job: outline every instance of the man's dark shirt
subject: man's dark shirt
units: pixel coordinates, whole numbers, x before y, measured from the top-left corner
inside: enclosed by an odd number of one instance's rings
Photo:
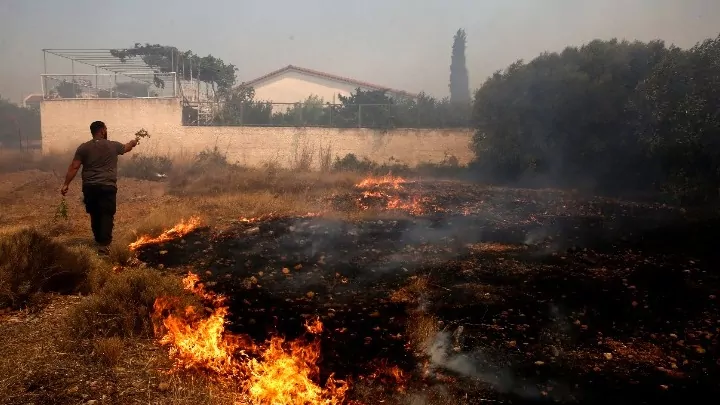
[[[125,154],[125,147],[122,143],[105,139],[94,139],[82,144],[77,148],[74,159],[79,160],[82,164],[82,178],[83,186],[89,185],[108,186],[116,186],[117,180],[117,172],[118,156]]]

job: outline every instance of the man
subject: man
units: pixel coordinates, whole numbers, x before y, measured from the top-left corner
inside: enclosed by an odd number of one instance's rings
[[[135,139],[125,144],[107,139],[107,127],[102,121],[95,121],[89,126],[93,139],[82,144],[77,149],[67,172],[64,184],[61,189],[61,194],[65,197],[69,186],[82,165],[82,188],[86,212],[90,215],[92,232],[101,254],[107,254],[109,245],[112,241],[112,232],[114,224],[114,216],[116,211],[117,175],[118,156],[131,151],[139,142]]]

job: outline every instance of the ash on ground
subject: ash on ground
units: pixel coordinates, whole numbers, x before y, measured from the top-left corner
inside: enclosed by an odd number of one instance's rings
[[[292,339],[302,334],[305,319],[318,315],[323,321],[321,377],[329,375],[361,381],[382,362],[398,366],[411,376],[404,401],[436,395],[449,395],[456,404],[490,400],[518,403],[542,401],[594,403],[649,403],[665,400],[693,401],[720,393],[716,380],[720,374],[718,358],[718,257],[711,242],[719,221],[692,221],[679,211],[664,206],[635,204],[605,199],[586,199],[558,192],[487,188],[447,182],[409,184],[401,190],[369,189],[330,198],[335,210],[387,210],[382,219],[345,221],[323,217],[275,217],[254,221],[236,221],[221,229],[201,229],[180,240],[139,248],[138,259],[154,266],[195,270],[210,289],[230,297],[231,330],[262,340],[275,333]]]

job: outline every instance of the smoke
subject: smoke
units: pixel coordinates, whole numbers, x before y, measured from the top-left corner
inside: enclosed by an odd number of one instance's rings
[[[446,331],[440,331],[426,342],[426,354],[429,358],[432,369],[444,369],[489,385],[495,390],[502,393],[511,393],[524,398],[540,398],[541,392],[536,387],[518,382],[509,369],[490,364],[489,360],[479,350],[471,354],[463,353],[452,353],[457,350],[452,346],[451,334]],[[483,371],[491,368],[497,369],[493,372]]]

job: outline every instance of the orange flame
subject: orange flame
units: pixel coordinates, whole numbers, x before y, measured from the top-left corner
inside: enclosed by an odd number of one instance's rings
[[[374,186],[390,186],[396,189],[401,188],[401,184],[407,183],[407,180],[401,177],[395,177],[391,175],[385,175],[387,176],[375,177],[370,177],[366,178],[356,185],[357,188],[370,188]]]
[[[283,348],[284,340],[276,337],[271,339],[260,359],[251,359],[247,364],[250,376],[245,385],[246,392],[252,404],[321,404],[330,405],[341,404],[344,400],[348,385],[343,381],[336,380],[330,375],[324,389],[312,382],[319,375],[319,369],[316,364],[320,353],[319,342],[308,344],[298,341],[290,342],[289,351]]]
[[[323,329],[323,324],[320,320],[319,318],[314,318],[314,320],[310,320],[306,321],[305,326],[306,330],[310,333],[316,335],[322,333]]]
[[[189,272],[182,282],[185,289],[212,303],[215,307],[209,316],[204,317],[192,306],[188,306],[181,310],[181,304],[179,299],[162,297],[156,299],[154,306],[154,315],[156,319],[161,319],[164,329],[156,325],[156,334],[162,335],[159,342],[164,345],[170,345],[170,356],[176,360],[176,367],[187,369],[195,368],[208,370],[223,375],[236,375],[241,371],[234,359],[236,352],[243,354],[242,349],[255,349],[249,340],[244,341],[240,337],[224,334],[225,318],[229,309],[224,305],[225,297],[205,291],[203,284],[199,283],[199,276]],[[169,313],[163,320],[164,313]]]
[[[399,198],[394,198],[389,200],[387,204],[387,209],[394,210],[402,210],[407,211],[411,214],[415,215],[419,215],[423,213],[424,209],[422,205],[422,199],[416,197],[414,195],[410,201],[403,201]]]
[[[386,359],[381,359],[376,364],[376,370],[368,375],[367,378],[381,382],[388,385],[392,385],[397,391],[404,391],[406,387],[409,377],[402,369],[395,365],[390,366]]]
[[[190,273],[183,281],[184,287],[204,300],[211,302],[214,307],[208,316],[202,317],[192,305],[183,310],[178,299],[158,298],[155,303],[154,317],[163,326],[156,329],[161,344],[170,346],[170,354],[178,368],[210,371],[223,378],[242,378],[243,392],[251,404],[313,404],[334,405],[343,403],[349,386],[346,382],[329,377],[324,387],[319,386],[315,381],[319,376],[318,360],[320,355],[320,341],[307,343],[300,340],[287,343],[280,337],[273,337],[262,346],[256,345],[247,337],[225,333],[225,318],[228,313],[225,297],[205,290],[196,274]],[[323,330],[322,321],[317,318],[306,321],[305,326],[309,333],[318,334]]]
[[[199,217],[193,216],[186,221],[182,220],[175,226],[163,232],[159,236],[155,237],[147,235],[140,236],[137,240],[129,245],[129,249],[133,251],[145,245],[156,244],[172,240],[183,237],[197,228],[201,225],[201,221]]]

